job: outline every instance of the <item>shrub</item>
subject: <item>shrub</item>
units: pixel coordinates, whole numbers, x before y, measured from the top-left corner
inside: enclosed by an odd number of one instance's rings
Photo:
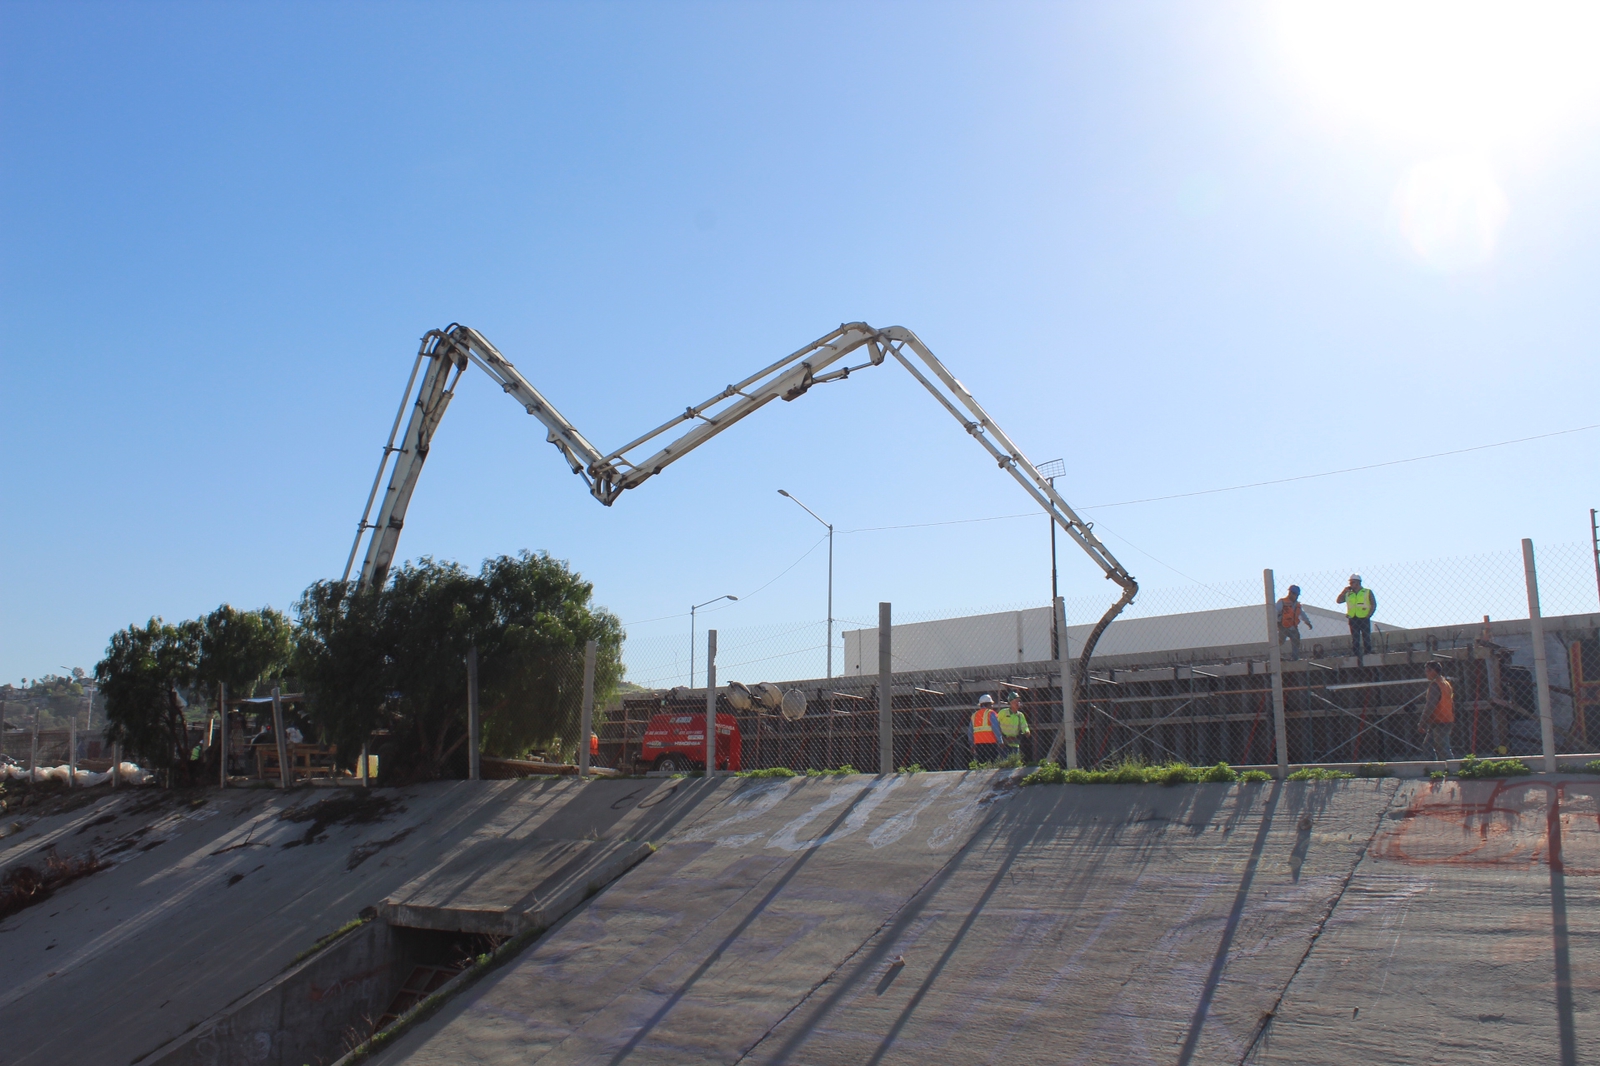
[[[1200,781],[1215,783],[1233,782],[1240,779],[1240,775],[1225,762],[1220,762],[1200,772]]]
[[[1476,755],[1470,754],[1464,758],[1458,771],[1458,776],[1462,778],[1500,778],[1514,776],[1528,775],[1532,771],[1518,758],[1480,760]]]
[[[1334,770],[1323,767],[1304,767],[1288,775],[1288,781],[1313,781],[1351,779],[1354,775],[1346,772]]]
[[[1600,774],[1600,758],[1586,763],[1582,769],[1582,772],[1594,774]]]
[[[899,773],[909,775],[924,772],[924,768],[918,763],[913,763],[899,768]]]
[[[786,767],[772,767],[768,768],[741,772],[734,776],[744,778],[761,779],[774,778],[792,778],[798,776],[796,772]]]
[[[1186,764],[1174,762],[1158,767],[1151,768],[1147,775],[1146,780],[1157,782],[1166,785],[1176,785],[1195,782],[1199,779],[1199,772]]]
[[[1434,770],[1429,773],[1429,779],[1436,782],[1446,780],[1448,776],[1447,772],[1442,770]]]
[[[1255,769],[1243,771],[1239,775],[1239,781],[1246,783],[1262,783],[1271,781],[1272,777],[1268,772]]]

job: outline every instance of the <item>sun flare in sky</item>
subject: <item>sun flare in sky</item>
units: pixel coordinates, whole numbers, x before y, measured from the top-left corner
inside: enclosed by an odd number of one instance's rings
[[[1286,1],[1278,7],[1278,25],[1288,58],[1319,102],[1344,121],[1366,126],[1415,155],[1417,160],[1398,181],[1393,203],[1399,232],[1423,262],[1441,269],[1460,269],[1488,262],[1510,210],[1494,165],[1520,155],[1544,152],[1594,119],[1600,99],[1600,3],[1528,0],[1512,3],[1477,0],[1344,0],[1339,3]]]

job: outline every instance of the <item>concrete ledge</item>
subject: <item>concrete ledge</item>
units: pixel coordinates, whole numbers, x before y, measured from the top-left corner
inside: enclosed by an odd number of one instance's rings
[[[496,840],[485,840],[443,866],[404,885],[377,905],[378,917],[394,926],[508,936],[550,925],[652,853],[649,844],[630,840]]]

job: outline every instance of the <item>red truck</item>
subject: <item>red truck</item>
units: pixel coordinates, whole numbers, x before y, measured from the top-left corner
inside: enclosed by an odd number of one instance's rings
[[[651,717],[644,732],[638,765],[666,772],[683,772],[693,769],[705,769],[705,713],[658,713]],[[716,749],[717,769],[737,772],[741,769],[740,756],[741,740],[737,722],[733,715],[720,712],[716,716],[717,740]]]

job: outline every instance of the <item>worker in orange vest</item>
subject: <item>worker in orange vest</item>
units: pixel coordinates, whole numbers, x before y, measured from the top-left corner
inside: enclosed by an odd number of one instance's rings
[[[969,736],[973,746],[975,762],[992,763],[998,760],[1002,734],[1001,723],[996,712],[992,695],[985,693],[979,699],[978,706],[971,715],[969,726]]]
[[[1278,638],[1280,646],[1286,639],[1291,643],[1291,660],[1298,660],[1300,656],[1300,638],[1299,625],[1303,620],[1309,630],[1315,628],[1299,600],[1301,590],[1298,585],[1290,585],[1286,596],[1277,602],[1277,616]]]
[[[591,732],[589,743],[591,766],[599,756],[599,742],[597,733]]]
[[[1431,758],[1447,762],[1454,757],[1451,750],[1451,735],[1454,723],[1453,704],[1453,688],[1449,680],[1443,676],[1438,663],[1429,661],[1425,667],[1428,687],[1418,729],[1424,736],[1423,748],[1425,753],[1431,752]]]

